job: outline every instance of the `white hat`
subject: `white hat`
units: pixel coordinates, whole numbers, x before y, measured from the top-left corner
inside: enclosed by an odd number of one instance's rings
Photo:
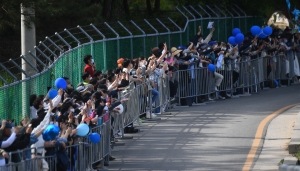
[[[81,85],[77,87],[76,90],[77,91],[81,93],[87,90],[89,88],[82,85]]]

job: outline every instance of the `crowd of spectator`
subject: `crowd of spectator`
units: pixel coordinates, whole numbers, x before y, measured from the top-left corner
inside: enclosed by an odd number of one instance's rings
[[[268,75],[272,70],[279,57],[289,62],[287,56],[293,54],[294,55],[294,81],[298,82],[300,77],[299,67],[299,63],[295,52],[299,52],[300,37],[300,33],[292,33],[291,29],[287,29],[283,31],[273,28],[273,34],[267,38],[261,39],[250,34],[246,34],[244,42],[238,45],[232,45],[226,42],[221,42],[213,39],[213,35],[215,28],[212,28],[208,36],[204,38],[199,27],[198,33],[194,36],[186,46],[172,47],[163,42],[153,48],[150,57],[141,57],[133,59],[121,58],[117,60],[117,68],[103,73],[97,69],[92,55],[85,55],[82,61],[86,64],[83,70],[82,80],[76,87],[71,83],[69,79],[65,77],[67,84],[66,90],[59,89],[58,94],[52,101],[47,95],[30,95],[30,115],[27,116],[18,124],[11,120],[2,120],[0,131],[1,142],[0,159],[0,165],[3,166],[8,163],[8,159],[16,163],[26,159],[27,160],[40,156],[49,156],[57,154],[57,170],[64,171],[74,169],[78,149],[75,147],[66,151],[67,146],[78,144],[78,138],[76,135],[76,128],[78,124],[84,123],[90,126],[91,128],[97,126],[99,117],[108,118],[110,112],[118,113],[120,109],[119,105],[131,99],[121,98],[120,94],[126,94],[136,87],[148,82],[147,90],[151,92],[148,98],[153,103],[146,107],[152,113],[151,118],[158,117],[167,107],[167,105],[159,106],[154,106],[161,92],[157,87],[161,78],[169,78],[167,83],[170,91],[170,103],[175,104],[179,104],[178,93],[178,87],[187,84],[192,84],[196,86],[201,83],[195,82],[195,71],[199,68],[204,68],[211,64],[216,65],[216,71],[213,73],[215,81],[214,90],[218,95],[214,97],[215,93],[205,96],[201,94],[201,102],[217,98],[224,99],[232,97],[225,91],[219,91],[219,87],[225,78],[221,71],[228,70],[232,76],[232,84],[236,83],[240,76],[240,72],[239,63],[253,60],[259,57],[265,57],[269,62],[266,68]],[[61,131],[58,137],[52,141],[45,141],[41,135],[49,123],[59,126]],[[36,170],[47,170],[50,164],[43,159],[39,159]],[[30,148],[33,150],[26,150],[24,155],[12,154],[10,157],[7,153]],[[125,131],[125,133],[135,133],[139,131],[130,124]],[[194,98],[186,98],[186,105],[191,106],[195,102]],[[142,122],[147,119],[146,115],[141,115],[138,122]],[[287,63],[286,74],[286,79],[290,78],[289,74],[290,70]],[[183,71],[187,71],[179,76],[177,71]],[[112,156],[108,160],[115,160]],[[110,135],[113,137],[118,135]]]

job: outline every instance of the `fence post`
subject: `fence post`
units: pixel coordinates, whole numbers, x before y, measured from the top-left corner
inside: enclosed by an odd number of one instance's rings
[[[137,28],[137,29],[141,31],[144,36],[143,42],[144,44],[143,48],[144,46],[144,56],[146,56],[146,35],[144,31],[132,20],[129,21]]]
[[[203,11],[205,11],[203,12],[207,14],[209,19],[212,18],[210,14],[210,13],[207,12],[202,6],[198,4],[198,7]],[[211,20],[210,19],[210,21],[211,21]],[[203,29],[202,28],[202,30],[203,30]]]
[[[31,51],[27,52],[33,57],[42,65],[43,65],[44,68],[46,68],[46,66],[37,56],[36,58],[36,54],[35,56]]]
[[[170,41],[170,36],[171,32],[168,27],[163,24],[157,17],[156,19],[166,30],[167,28],[168,34],[169,32],[168,37],[168,44],[169,46],[171,42]]]
[[[131,55],[131,59],[133,59],[133,39],[132,41],[133,37],[133,34],[119,21],[118,20],[119,25],[127,31],[130,35],[131,36],[130,41],[130,47]]]
[[[184,10],[188,12],[193,18],[194,26],[194,33],[196,33],[196,25],[195,20],[196,22],[196,17],[184,6],[182,6]],[[188,33],[188,38],[190,36]]]
[[[92,23],[90,24],[95,31],[103,37],[103,39],[106,39],[105,35],[98,30],[100,29],[97,29]]]
[[[1,63],[0,62],[0,67],[2,67],[10,76],[14,78],[15,81],[18,81],[17,77],[12,73]]]
[[[192,6],[190,5],[189,7],[196,13],[201,17],[200,22],[201,20],[201,27],[203,24],[203,19],[202,18],[203,18],[201,14]],[[197,25],[196,28],[195,33],[197,29]],[[201,29],[201,31],[202,31],[202,30]]]
[[[29,77],[28,73],[19,66],[14,60],[10,58],[9,61],[10,62],[12,62],[15,66],[17,68],[25,75],[27,76],[25,77]]]
[[[85,34],[90,40],[92,43],[93,41],[93,39],[85,30],[81,29],[83,28],[78,25],[77,28],[79,28],[81,32]]]
[[[189,19],[177,6],[176,8],[187,20],[185,26],[183,30],[183,34],[186,30],[187,31],[187,35],[190,35],[189,34],[189,30],[187,28],[189,23]],[[188,36],[186,36],[187,41],[185,42],[189,42],[189,40]],[[182,41],[181,44],[183,43]]]
[[[225,38],[224,42],[226,40],[228,36],[227,35],[227,16],[222,10],[221,11],[217,5],[214,5],[216,9],[218,9],[225,17],[224,21],[225,19],[225,30],[224,28],[225,32],[224,31],[225,34]]]
[[[183,31],[173,20],[169,17],[168,16],[169,21],[170,21],[179,29],[180,33],[180,44],[182,44],[182,35]]]
[[[232,29],[234,27],[233,24],[233,20],[234,16],[224,5],[223,7],[231,16],[232,22],[231,26],[232,24]],[[226,33],[227,33],[227,32],[226,31]]]
[[[102,45],[103,45],[102,49],[103,47],[103,55],[102,53],[103,57],[104,62],[103,60],[104,65],[102,66],[104,66],[103,70],[105,69],[106,70],[106,39],[105,35],[101,32],[91,23],[92,24],[90,24],[95,31],[100,35],[102,36],[104,40]],[[104,71],[102,71],[104,72],[106,71]]]
[[[65,43],[65,46],[66,44],[69,48],[69,50],[72,48],[70,44],[69,43],[65,41],[66,40],[62,38],[59,34],[60,33],[55,32],[55,34],[61,41]]]
[[[120,56],[120,46],[119,37],[120,37],[118,33],[106,22],[103,23],[117,36],[117,53],[118,59]]]
[[[0,79],[4,82],[4,85],[7,85],[8,84],[6,80],[0,75]]]
[[[38,73],[39,72],[37,68],[34,66],[32,64],[24,55],[19,56],[24,59],[22,60],[24,60]]]
[[[54,61],[56,60],[57,56],[52,50],[41,41],[39,43],[44,47],[54,56],[55,56],[55,60]]]
[[[243,13],[245,17],[244,16],[245,22],[245,29],[247,29],[247,18],[248,18],[246,13],[240,8],[239,7],[239,6],[235,4],[234,6],[241,12]],[[246,30],[243,31],[246,32]]]
[[[78,46],[80,46],[81,42],[71,33],[66,29],[64,29],[65,32],[78,43]]]
[[[159,32],[154,28],[156,27],[153,27],[145,18],[144,20],[156,33],[156,45],[158,45],[158,40]]]
[[[230,8],[238,15],[239,23],[239,27],[238,25],[239,29],[241,26],[241,22],[240,21],[241,17],[239,13],[232,7]]]
[[[220,17],[214,10],[212,10],[210,6],[207,5],[205,6],[215,14],[217,18],[221,18]],[[217,29],[218,33],[218,41],[220,38],[220,29]],[[219,24],[219,19],[217,20],[218,22],[218,26]]]
[[[43,52],[36,46],[34,48],[43,56],[51,63],[52,63],[52,60]]]
[[[62,53],[65,52],[55,43],[47,36],[46,35],[46,40],[47,40],[52,44]]]

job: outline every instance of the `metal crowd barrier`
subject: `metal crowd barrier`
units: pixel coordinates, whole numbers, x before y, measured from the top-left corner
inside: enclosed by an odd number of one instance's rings
[[[232,95],[234,92],[241,91],[240,94],[257,92],[264,88],[266,81],[278,80],[278,86],[282,86],[285,80],[287,85],[296,77],[300,78],[299,68],[300,54],[291,52],[286,54],[278,54],[274,56],[259,57],[255,59],[241,58],[235,63],[231,59],[220,68],[216,69],[215,73],[210,72],[204,67],[200,68],[195,65],[195,69],[181,70],[173,73],[172,76],[165,76],[159,77],[156,85],[152,86],[149,81],[137,85],[132,89],[118,93],[119,99],[126,98],[131,99],[123,103],[123,113],[116,113],[110,110],[110,119],[105,122],[90,129],[91,132],[99,133],[101,136],[101,142],[95,144],[90,141],[88,137],[79,137],[78,141],[75,145],[69,146],[65,149],[69,160],[69,171],[93,170],[96,165],[104,166],[104,161],[109,162],[108,158],[111,152],[111,142],[116,134],[120,133],[124,137],[124,129],[136,121],[141,115],[145,115],[151,119],[151,112],[160,107],[160,112],[164,112],[170,101],[171,95],[179,99],[179,104],[184,105],[182,100],[186,99],[187,102],[196,103],[200,102],[206,96],[217,93],[215,89],[215,76],[217,72],[223,76],[223,80],[218,88],[218,92],[225,92]],[[41,156],[37,155],[32,159],[28,159],[26,153],[32,149],[23,149],[25,150],[14,151],[9,153],[10,157],[6,165],[0,167],[0,171],[6,171],[35,170],[41,167],[43,162],[47,162],[49,170],[57,170],[58,159],[56,154],[48,156]],[[159,93],[159,97],[152,106],[152,90],[154,87]],[[170,90],[178,83],[177,91],[171,93]],[[16,155],[18,160],[14,162]],[[99,120],[103,120],[102,116]]]
[[[297,76],[300,77],[299,69],[300,53],[292,52],[285,53],[279,54],[271,56],[260,57],[253,59],[242,57],[235,62],[229,58],[222,66],[215,71],[223,76],[223,80],[217,90],[215,90],[215,73],[210,72],[206,67],[197,67],[196,64],[194,69],[178,70],[176,80],[178,80],[179,84],[177,95],[180,105],[187,105],[194,102],[197,103],[202,99],[208,99],[205,96],[216,93],[218,97],[218,93],[223,91],[232,96],[233,93],[238,91],[239,95],[248,95],[254,92],[258,92],[271,82],[278,82],[278,86],[288,86],[293,81],[299,82]]]
[[[31,155],[32,148],[20,150],[8,153],[9,155],[8,163],[4,166],[0,166],[0,171],[35,171],[39,170],[43,171],[43,168],[48,168],[49,171],[58,171],[57,166],[59,163],[57,152],[60,150],[63,150],[60,152],[65,152],[66,155],[64,155],[69,162],[69,171],[95,170],[93,168],[100,164],[103,168],[105,158],[107,158],[106,161],[109,162],[108,158],[110,153],[111,127],[111,121],[110,119],[105,122],[90,129],[90,133],[96,133],[100,134],[101,138],[100,143],[92,143],[88,137],[78,137],[78,143],[66,147],[66,149],[53,149],[55,150],[53,155],[46,156],[42,156],[36,153],[34,158],[28,158],[27,152]],[[46,147],[44,151],[49,151],[51,147]],[[44,147],[40,148],[44,150]],[[34,151],[39,151],[38,149]]]

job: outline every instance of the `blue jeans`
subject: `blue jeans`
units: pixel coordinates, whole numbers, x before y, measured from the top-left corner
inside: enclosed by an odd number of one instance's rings
[[[152,103],[153,105],[159,96],[159,92],[157,90],[153,89],[152,90]]]
[[[154,104],[157,100],[159,97],[159,92],[157,90],[153,89],[152,90],[152,96],[153,94],[152,99],[152,104]],[[158,108],[155,108],[154,113],[160,113],[160,107],[156,107]]]

